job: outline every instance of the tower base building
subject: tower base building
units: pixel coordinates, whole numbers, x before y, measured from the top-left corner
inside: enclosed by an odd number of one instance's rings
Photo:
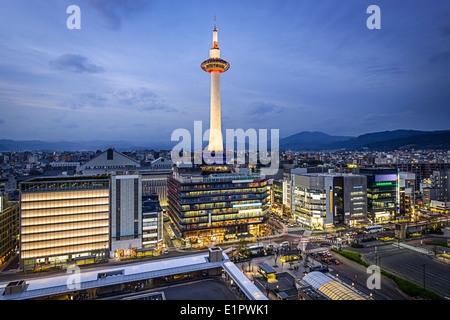
[[[190,244],[204,244],[242,238],[251,238],[265,235],[265,224],[269,210],[268,201],[269,195],[267,187],[268,180],[264,177],[256,174],[227,173],[203,175],[200,167],[190,169],[190,170],[175,168],[173,174],[168,180],[168,202],[169,208],[168,212],[179,234]]]

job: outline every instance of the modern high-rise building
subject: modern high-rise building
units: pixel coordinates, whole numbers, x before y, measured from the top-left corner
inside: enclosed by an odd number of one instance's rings
[[[397,169],[377,168],[372,169],[366,168],[361,168],[359,172],[367,177],[367,189],[368,211],[368,218],[375,223],[385,223],[395,219],[399,215],[398,206],[400,195],[398,185],[398,173]]]
[[[25,269],[32,268],[40,264],[58,264],[79,259],[97,256],[101,258],[107,258],[110,247],[110,179],[108,175],[98,175],[94,176],[68,176],[36,178],[20,183],[20,266]]]
[[[156,248],[160,248],[163,243],[163,211],[160,205],[157,195],[152,195],[148,196],[143,196],[142,210],[143,218],[143,226],[142,247],[145,248],[151,247]]]
[[[283,201],[283,181],[281,180],[274,180],[272,190],[272,207],[274,212],[281,216],[282,215],[284,210],[282,209],[284,208]]]
[[[142,247],[142,183],[140,174],[125,174],[122,172],[111,172],[111,203],[110,207],[111,245],[111,252],[114,257],[130,256],[134,255],[136,250]]]
[[[399,172],[399,215],[402,216],[415,217],[416,210],[415,209],[416,181],[416,177],[415,173],[407,172]]]
[[[19,240],[19,202],[10,201],[7,194],[4,195],[0,195],[0,266],[11,258],[18,248]]]
[[[307,228],[321,230],[339,225],[355,226],[366,221],[367,214],[366,176],[335,173],[294,173],[292,176],[292,212],[295,219]]]
[[[257,174],[226,173],[220,174],[203,175],[200,168],[191,170],[184,174],[176,168],[168,182],[169,208],[168,212],[177,229],[184,238],[196,243],[220,242],[238,237],[248,237],[264,235],[264,230],[268,212],[268,200],[267,179]]]

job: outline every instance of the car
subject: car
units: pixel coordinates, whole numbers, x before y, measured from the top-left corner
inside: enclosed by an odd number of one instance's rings
[[[323,252],[322,255],[323,258],[329,258],[333,256],[328,252]]]
[[[314,252],[310,253],[310,257],[311,256],[315,258],[318,258],[318,254]]]
[[[322,262],[327,263],[325,264],[331,265],[332,263],[331,259],[322,258],[322,260],[321,258]]]
[[[318,271],[324,273],[329,271],[329,270],[328,266],[322,266],[320,267],[312,267],[311,266],[310,271]]]
[[[337,259],[330,259],[331,262],[337,265],[341,264],[339,263],[341,262]]]
[[[287,241],[285,241],[281,243],[281,245],[282,247],[287,246],[289,246],[289,242]]]
[[[167,248],[165,248],[164,253],[164,254],[168,254],[169,252]]]

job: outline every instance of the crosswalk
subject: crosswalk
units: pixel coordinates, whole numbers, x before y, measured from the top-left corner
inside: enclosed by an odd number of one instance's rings
[[[399,246],[403,248],[411,250],[427,255],[431,255],[434,253],[431,251],[423,248],[412,246],[404,243],[401,243],[397,244],[391,244],[396,247]]]

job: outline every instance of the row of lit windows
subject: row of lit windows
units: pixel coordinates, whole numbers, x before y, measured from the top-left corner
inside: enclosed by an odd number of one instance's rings
[[[396,195],[392,193],[382,193],[380,194],[370,194],[369,193],[368,198],[374,199],[383,198],[395,197]]]
[[[242,199],[246,199],[263,198],[267,196],[267,194],[245,194],[241,195],[227,196],[209,197],[201,198],[185,199],[181,199],[180,202],[184,203],[195,202],[216,201],[233,200]]]
[[[395,203],[387,202],[389,203],[381,202],[373,202],[371,205],[371,206],[373,209],[388,208],[395,208]]]
[[[81,229],[59,232],[51,232],[31,234],[23,234],[21,237],[21,243],[36,241],[41,241],[57,239],[61,239],[78,237],[89,236],[100,234],[106,234],[110,231],[108,227],[103,227],[99,228]]]
[[[21,210],[40,209],[48,208],[67,207],[81,206],[96,205],[105,205],[109,204],[109,197],[105,197],[103,198],[90,198],[82,199],[60,200],[53,201],[31,202],[27,202],[21,203]]]
[[[265,213],[263,212],[255,212],[253,213],[242,213],[227,215],[223,215],[211,216],[211,222],[215,221],[232,220],[246,218],[260,217],[265,215]],[[209,221],[209,216],[201,216],[203,217],[187,218],[180,219],[181,223],[185,224],[194,223],[198,223],[205,222]]]
[[[188,217],[193,217],[197,216],[206,215],[210,213],[213,214],[227,213],[231,213],[236,212],[237,214],[238,209],[234,208],[223,208],[223,209],[203,210],[195,211],[191,211],[183,212],[182,211],[181,216]]]
[[[95,213],[85,214],[65,216],[48,217],[38,218],[33,218],[23,219],[21,223],[22,226],[42,225],[51,224],[62,223],[79,222],[97,220],[105,219],[109,219],[109,212],[97,212]]]
[[[21,202],[38,201],[58,200],[79,199],[85,198],[104,197],[109,197],[109,189],[103,189],[105,190],[99,189],[101,190],[91,190],[69,191],[54,192],[32,193],[22,193],[20,200]]]
[[[262,201],[249,200],[245,201],[239,201],[223,202],[211,204],[212,203],[193,205],[182,205],[181,208],[183,211],[190,210],[212,209],[217,208],[230,208],[234,206],[235,205],[252,204],[262,202],[260,203],[265,204],[267,202],[263,198]],[[221,209],[216,209],[219,210],[223,210]]]
[[[157,226],[157,220],[156,219],[153,221],[145,222],[144,221],[142,226],[145,227]]]
[[[105,220],[88,221],[60,224],[47,225],[33,226],[25,226],[21,228],[21,235],[27,234],[38,233],[53,232],[73,230],[90,228],[107,227],[109,226],[109,220],[105,219]]]
[[[107,236],[107,240],[97,243],[93,243],[77,245],[73,245],[65,247],[52,248],[48,248],[30,251],[21,251],[21,259],[27,259],[39,257],[45,257],[59,255],[70,254],[75,253],[90,252],[94,250],[104,250],[109,248],[109,239]]]
[[[105,241],[109,241],[109,236],[108,232],[105,234],[99,234],[87,237],[81,237],[65,239],[52,240],[36,242],[28,243],[21,243],[21,251],[33,250],[47,248],[53,248],[67,246],[80,245],[99,242]]]
[[[79,214],[97,212],[109,211],[109,205],[96,205],[92,206],[73,207],[61,208],[40,209],[34,210],[22,210],[21,215],[21,219],[34,217],[53,216]]]
[[[181,186],[182,191],[183,190],[204,189],[224,189],[228,188],[245,187],[252,187],[265,186],[267,185],[267,181],[262,181],[264,182],[254,183],[229,183],[219,184],[191,185],[185,185]]]
[[[264,192],[268,189],[264,188],[260,188],[252,189],[246,188],[248,189],[228,189],[208,190],[204,191],[188,192],[183,192],[182,191],[181,196],[194,196],[209,195],[222,194],[237,193],[241,193],[248,192],[246,193],[253,192],[260,192],[258,193]]]
[[[211,225],[211,227],[229,226],[259,222],[261,221],[260,218],[253,218],[251,219],[244,219],[236,220],[221,222],[216,222]],[[200,223],[202,224],[184,225],[183,225],[179,227],[183,230],[191,230],[202,229],[210,227],[209,224],[205,223]]]

